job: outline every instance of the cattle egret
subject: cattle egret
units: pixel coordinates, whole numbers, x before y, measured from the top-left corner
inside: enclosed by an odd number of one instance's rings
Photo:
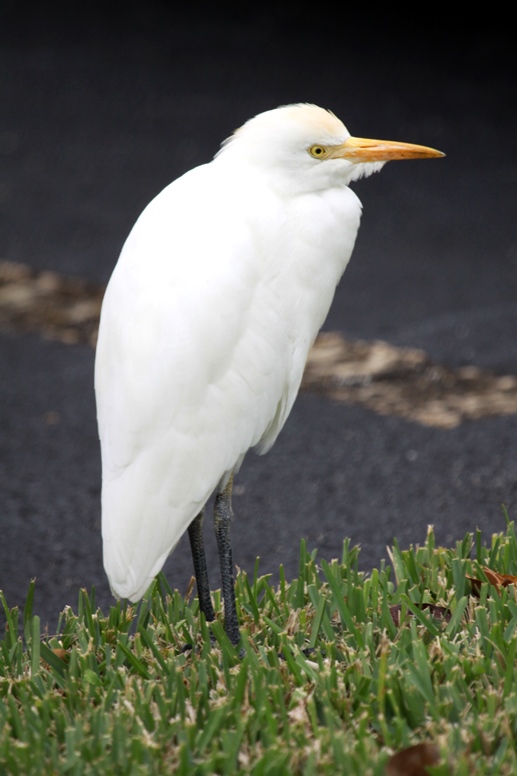
[[[215,491],[214,522],[220,558],[226,634],[234,645],[239,641],[229,530],[233,479],[250,447],[262,454],[270,450],[289,414],[298,392],[308,352],[329,310],[337,284],[350,259],[360,221],[361,203],[348,184],[381,169],[388,160],[444,156],[437,150],[417,145],[352,137],[337,116],[311,104],[284,106],[256,116],[235,132],[211,162],[191,170],[164,189],[143,211],[126,241],[103,301],[97,350],[95,382],[102,461],[102,525],[105,567],[114,595],[138,601],[188,528],[201,610],[208,621],[214,620],[202,534],[205,503]]]

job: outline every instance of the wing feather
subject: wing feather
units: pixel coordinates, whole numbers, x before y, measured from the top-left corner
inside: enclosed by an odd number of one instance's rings
[[[143,213],[126,242],[103,303],[96,362],[96,389],[103,467],[102,510],[105,566],[115,594],[138,600],[196,514],[200,511],[225,473],[234,470],[249,448],[257,444],[275,414],[288,380],[288,364],[281,356],[288,339],[279,323],[274,307],[266,305],[260,279],[261,252],[245,222],[217,204],[221,193],[212,191],[209,165],[192,171],[162,192]],[[203,212],[203,224],[197,223],[194,213]]]
[[[126,243],[105,295],[101,317],[96,364],[96,388],[103,471],[102,512],[105,567],[114,593],[135,600],[141,597],[174,546],[220,482],[239,466],[251,446],[264,453],[270,448],[288,416],[298,390],[309,348],[329,309],[335,287],[351,253],[360,216],[360,202],[348,189],[286,200],[240,169],[233,179],[222,157],[190,172],[166,188],[142,213]],[[325,233],[326,255],[322,262],[320,240]],[[247,180],[246,197],[238,190],[243,178]]]

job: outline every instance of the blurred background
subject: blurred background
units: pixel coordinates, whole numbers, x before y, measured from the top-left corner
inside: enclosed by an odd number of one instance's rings
[[[365,208],[357,245],[325,327],[354,338],[387,340],[394,345],[422,348],[433,361],[452,369],[471,364],[496,375],[517,375],[517,177],[516,62],[512,27],[503,20],[470,20],[461,30],[419,8],[410,20],[401,9],[365,14],[288,3],[249,9],[230,2],[212,11],[151,0],[145,3],[22,4],[4,0],[0,12],[0,259],[105,286],[127,234],[144,206],[169,182],[192,167],[210,160],[225,137],[254,114],[290,102],[313,102],[334,111],[354,134],[436,146],[448,155],[444,160],[389,165],[382,173],[353,185]],[[366,571],[386,556],[385,547],[396,536],[402,545],[423,541],[428,523],[435,524],[439,543],[450,544],[479,525],[486,537],[504,527],[503,503],[515,518],[517,457],[516,414],[480,418],[445,430],[304,393],[272,452],[263,458],[249,455],[239,476],[235,495],[234,562],[251,573],[258,554],[261,573],[276,572],[283,562],[288,576],[296,575],[299,541],[303,537],[325,557],[339,557],[344,536],[361,545],[360,564]],[[112,601],[102,567],[100,528],[100,467],[93,390],[94,350],[86,343],[69,345],[5,326],[0,332],[0,584],[11,606],[23,603],[30,579],[37,577],[35,609],[53,629],[63,605],[76,605],[78,587],[96,585],[98,602],[105,608]],[[184,593],[192,573],[190,555],[184,539],[166,566],[169,580]],[[211,527],[207,520],[212,588],[220,585]]]

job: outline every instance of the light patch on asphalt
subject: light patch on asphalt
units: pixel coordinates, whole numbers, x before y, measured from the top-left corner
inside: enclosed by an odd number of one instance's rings
[[[320,334],[309,356],[302,385],[305,390],[318,392],[334,400],[350,404],[359,404],[384,415],[397,415],[424,425],[451,429],[466,420],[476,420],[488,416],[517,414],[517,376],[497,376],[472,366],[450,369],[432,362],[422,350],[396,347],[381,341],[348,341],[339,332]]]
[[[4,330],[11,330],[27,333],[37,333],[44,338],[58,341],[68,344],[88,343],[94,346],[96,342],[99,318],[104,288],[79,279],[66,277],[50,271],[35,271],[25,265],[11,262],[0,262],[0,327]]]
[[[381,414],[398,416],[428,426],[451,428],[467,420],[476,420],[488,416],[517,414],[517,376],[497,376],[472,366],[450,369],[432,362],[422,350],[396,347],[381,341],[348,341],[338,332],[320,334],[309,356],[301,388],[340,402],[361,405]],[[104,288],[79,279],[65,277],[51,271],[35,271],[25,265],[0,261],[0,326],[2,330],[32,333],[68,344],[86,343],[95,346]]]

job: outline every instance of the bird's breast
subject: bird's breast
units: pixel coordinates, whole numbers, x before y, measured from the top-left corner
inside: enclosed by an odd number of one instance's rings
[[[282,225],[274,245],[268,236],[265,249],[270,272],[265,275],[272,288],[271,299],[279,303],[279,312],[292,338],[309,340],[309,347],[325,319],[331,304],[336,287],[348,263],[355,243],[361,215],[361,203],[348,187],[299,196],[284,204]]]

